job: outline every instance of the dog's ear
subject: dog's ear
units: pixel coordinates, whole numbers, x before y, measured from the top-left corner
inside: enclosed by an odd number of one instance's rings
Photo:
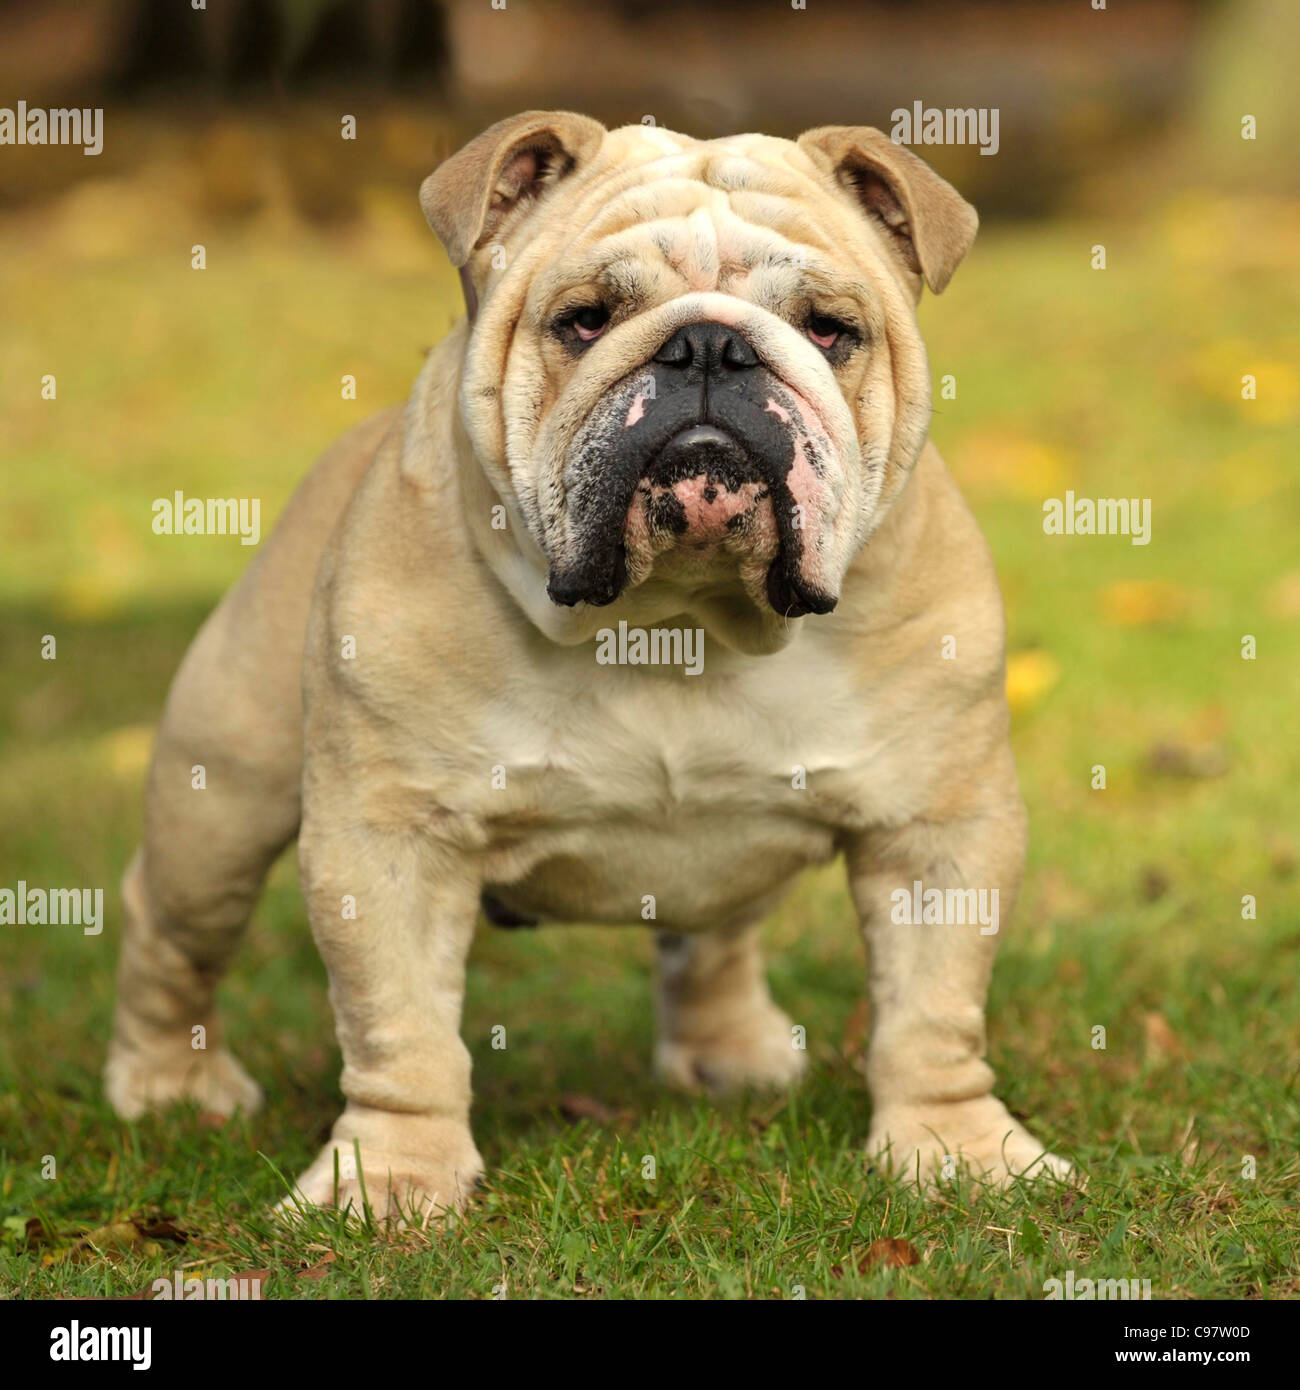
[[[868,127],[821,127],[802,134],[797,143],[817,165],[832,176],[886,232],[887,238],[911,272],[921,276],[935,294],[942,291],[974,240],[979,220],[975,209],[921,159],[877,129]]]
[[[456,267],[464,266],[474,249],[498,233],[508,219],[592,156],[606,134],[605,126],[576,113],[531,111],[497,122],[445,161],[421,184],[420,199],[425,216]]]

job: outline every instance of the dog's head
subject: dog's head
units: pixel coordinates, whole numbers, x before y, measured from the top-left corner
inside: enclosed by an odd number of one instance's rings
[[[922,161],[872,128],[820,127],[795,142],[753,135],[703,142],[644,125],[613,130],[575,113],[533,112],[498,123],[440,166],[423,184],[421,205],[463,278],[474,319],[460,406],[473,448],[500,495],[511,502],[545,559],[552,602],[604,606],[649,581],[703,594],[740,589],[771,618],[796,617],[833,609],[848,564],[898,494],[926,439],[930,405],[928,366],[914,313],[922,282],[940,292],[976,234],[975,211]]]

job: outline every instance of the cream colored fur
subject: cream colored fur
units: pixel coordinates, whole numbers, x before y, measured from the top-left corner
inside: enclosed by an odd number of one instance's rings
[[[358,1143],[369,1197],[380,1214],[456,1208],[483,1169],[469,1126],[470,1063],[459,1032],[466,960],[485,886],[509,905],[564,921],[641,922],[650,895],[660,936],[657,1067],[680,1086],[794,1082],[805,1056],[764,984],[755,923],[801,869],[843,855],[870,962],[870,1152],[902,1174],[941,1181],[946,1155],[994,1182],[1028,1171],[1067,1171],[995,1100],[985,1052],[984,1003],[998,938],[974,927],[894,924],[890,893],[902,887],[997,887],[1005,923],[1020,883],[1026,824],[1008,743],[1002,610],[989,551],[927,435],[929,374],[913,311],[924,273],[945,281],[973,234],[974,213],[926,169],[924,177],[860,132],[814,132],[798,145],[751,135],[709,145],[638,127],[606,133],[584,118],[534,113],[483,136],[425,188],[431,221],[472,275],[482,309],[431,354],[407,405],[359,426],[321,459],[251,567],[200,632],[172,687],[149,775],[143,847],[127,871],[118,1011],[105,1079],[110,1100],[124,1117],[187,1096],[218,1112],[255,1108],[261,1092],[224,1047],[212,1000],[272,860],[297,835],[307,911],[330,977],[347,1103],[330,1143],[298,1181],[298,1200],[332,1202],[337,1149],[343,1203],[361,1198],[349,1164]],[[833,614],[783,621],[742,588],[655,573],[608,609],[558,609],[545,594],[547,548],[564,544],[564,448],[598,395],[674,325],[723,304],[817,404],[841,455],[843,508],[826,542],[840,596]],[[858,378],[840,381],[773,306],[796,282],[777,270],[731,275],[728,264],[805,235],[822,277],[876,316],[878,338]],[[613,237],[656,283],[659,301],[576,367],[555,357],[543,312],[554,287]],[[706,628],[705,670],[595,665],[593,634],[619,621]],[[862,167],[874,171],[926,233],[903,247],[854,200]],[[670,235],[671,257],[645,240],[651,222]],[[192,765],[206,766],[206,791],[191,789]],[[208,1030],[206,1051],[190,1046],[196,1024]]]

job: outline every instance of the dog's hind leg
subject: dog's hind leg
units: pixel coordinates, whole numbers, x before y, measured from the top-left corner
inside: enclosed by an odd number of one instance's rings
[[[125,918],[118,974],[118,999],[105,1079],[107,1097],[119,1114],[132,1119],[149,1108],[188,1098],[217,1113],[254,1109],[260,1100],[260,1090],[223,1045],[214,999],[272,862],[297,833],[301,806],[302,647],[314,577],[325,541],[394,416],[389,414],[360,425],[327,453],[293,498],[274,534],[199,633],[175,679],[156,741],[146,792],[143,843],[123,878]]]
[[[260,685],[225,604],[202,631],[177,676],[158,736],[146,791],[143,843],[123,877],[124,929],[118,972],[118,1002],[105,1079],[107,1096],[119,1114],[132,1119],[148,1108],[187,1098],[216,1113],[255,1109],[261,1091],[223,1046],[213,995],[231,960],[271,863],[296,832],[299,817],[300,735],[294,711],[267,709],[267,697],[284,676],[268,671],[268,685]]]
[[[656,1069],[664,1081],[682,1088],[723,1091],[743,1086],[782,1087],[798,1081],[807,1058],[789,1017],[772,1002],[764,973],[757,921],[748,922],[691,936],[662,932],[657,936]]]

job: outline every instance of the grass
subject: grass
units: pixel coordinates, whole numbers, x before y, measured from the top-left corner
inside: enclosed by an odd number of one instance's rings
[[[1003,944],[990,1005],[992,1055],[1006,1102],[1087,1173],[1086,1187],[982,1194],[959,1186],[926,1203],[865,1170],[869,1103],[855,1065],[863,1031],[861,951],[839,871],[810,875],[767,924],[774,993],[807,1032],[812,1076],[797,1095],[710,1103],[668,1095],[650,1080],[649,940],[640,932],[583,928],[479,934],[464,1029],[476,1061],[475,1135],[489,1167],[488,1188],[451,1232],[389,1239],[326,1215],[286,1232],[265,1211],[317,1150],[341,1104],[326,988],[288,860],[278,866],[224,996],[234,1048],[269,1092],[264,1114],[215,1128],[191,1111],[124,1125],[104,1105],[98,1082],[111,1010],[119,875],[137,837],[142,766],[168,681],[202,615],[248,559],[236,542],[153,537],[149,502],[167,494],[261,496],[265,528],[321,446],[358,416],[398,398],[454,311],[454,283],[416,222],[379,198],[353,234],[210,235],[208,271],[188,269],[189,232],[121,197],[131,234],[84,246],[53,213],[49,238],[0,225],[0,293],[10,324],[0,351],[6,505],[0,515],[0,881],[104,886],[109,924],[98,938],[66,928],[0,928],[0,1296],[128,1295],[183,1266],[209,1274],[267,1270],[267,1297],[758,1298],[1039,1298],[1048,1277],[1149,1278],[1155,1298],[1280,1298],[1300,1292],[1297,1016],[1300,980],[1300,766],[1296,738],[1299,489],[1295,476],[1299,302],[1289,267],[1295,207],[1195,191],[1135,222],[1064,223],[987,232],[945,299],[923,307],[935,378],[956,376],[957,399],[937,401],[934,433],[992,540],[1009,603],[1017,754],[1032,820],[1027,888]],[[1043,536],[1041,503],[1064,492],[1153,499],[1153,543]],[[893,1264],[870,1253],[879,1238],[905,1241],[918,1262]],[[1111,270],[1087,269],[1094,241],[1108,241]],[[1260,400],[1239,400],[1241,373],[1258,374]],[[339,398],[343,373],[358,375],[360,401]],[[57,375],[57,402],[38,398],[44,373]],[[492,1025],[505,1022],[509,1048],[491,1048]],[[1241,635],[1256,636],[1258,659],[1241,659]],[[43,635],[57,636],[57,660],[41,661]]]

